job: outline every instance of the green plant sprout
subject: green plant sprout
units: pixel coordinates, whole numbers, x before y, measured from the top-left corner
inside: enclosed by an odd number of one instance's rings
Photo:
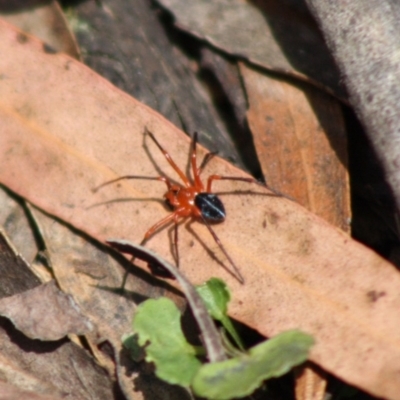
[[[138,351],[137,345],[144,347],[146,361],[154,363],[156,375],[167,382],[179,385],[192,390],[198,396],[209,399],[220,400],[239,398],[249,395],[267,379],[281,376],[294,367],[306,361],[311,347],[315,340],[309,335],[298,330],[286,331],[245,351],[244,347],[227,314],[230,292],[222,280],[213,278],[195,289],[178,269],[148,249],[123,240],[107,240],[110,245],[122,252],[130,254],[163,268],[176,278],[180,284],[200,328],[204,349],[194,346],[187,342],[181,327],[181,314],[175,304],[168,298],[150,299],[139,305],[133,320],[133,334],[124,338],[124,346],[129,349],[134,359],[137,359]],[[222,339],[213,322],[211,317],[221,322],[236,344],[236,349],[232,343],[224,347]],[[205,355],[209,362],[203,362]]]
[[[226,313],[230,294],[224,282],[213,277],[203,285],[197,287],[197,291],[202,297],[212,317],[219,320],[232,337],[241,351],[237,356],[223,361],[202,364],[198,358],[206,352],[187,342],[181,328],[180,321],[181,314],[175,304],[169,298],[150,299],[141,304],[138,308],[133,321],[133,330],[139,336],[138,344],[145,347],[146,361],[155,363],[155,372],[158,377],[172,384],[176,384],[192,389],[196,395],[209,399],[216,399],[220,400],[244,397],[250,394],[262,384],[265,379],[282,376],[294,367],[306,361],[309,350],[315,341],[311,336],[298,330],[287,331],[251,348],[247,351],[243,351],[243,345]]]
[[[219,321],[230,335],[234,341],[236,345],[241,351],[245,351],[244,346],[231,321],[227,314],[228,304],[230,300],[230,292],[226,285],[222,280],[215,278],[211,278],[205,283],[196,287],[197,291],[203,300],[208,312],[213,319]]]

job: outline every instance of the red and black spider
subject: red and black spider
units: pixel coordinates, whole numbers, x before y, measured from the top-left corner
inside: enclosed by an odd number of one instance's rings
[[[179,267],[178,233],[178,222],[183,218],[194,218],[203,222],[235,271],[234,275],[240,283],[244,284],[244,279],[236,265],[225,249],[220,240],[212,228],[210,224],[220,223],[224,221],[226,217],[226,213],[223,203],[215,193],[212,193],[212,183],[216,180],[233,180],[259,184],[261,183],[252,178],[240,177],[229,177],[218,175],[210,175],[207,179],[207,185],[203,184],[200,176],[204,168],[216,153],[210,152],[205,155],[199,167],[197,167],[197,154],[196,150],[197,140],[197,133],[195,132],[191,143],[190,156],[190,161],[193,178],[186,176],[173,160],[169,153],[163,148],[152,133],[145,127],[145,134],[148,134],[163,154],[168,162],[181,179],[182,184],[175,184],[165,176],[151,177],[128,175],[106,182],[97,188],[98,189],[106,185],[125,179],[139,179],[156,180],[164,182],[167,187],[167,191],[164,195],[166,203],[173,212],[168,215],[153,225],[145,234],[141,244],[142,245],[160,229],[172,222],[174,223],[174,240],[173,244],[177,264]]]

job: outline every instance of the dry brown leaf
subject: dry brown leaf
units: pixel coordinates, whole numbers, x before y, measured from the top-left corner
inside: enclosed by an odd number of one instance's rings
[[[46,342],[30,339],[20,332],[5,318],[0,318],[0,374],[3,380],[16,387],[11,390],[0,385],[0,398],[18,390],[30,392],[23,395],[9,398],[37,398],[44,394],[65,398],[65,392],[70,399],[82,400],[88,398],[90,392],[90,399],[103,399],[110,398],[111,390],[111,383],[109,378],[99,366],[88,356],[86,351],[73,344],[66,341]],[[2,279],[0,296],[23,292],[23,294],[6,298],[1,301],[11,300],[38,289],[25,290],[34,287],[43,288],[23,260],[10,245],[5,235],[0,235],[0,270]],[[41,315],[36,323],[41,324],[41,319],[46,320],[46,311],[42,311]],[[32,298],[32,307],[37,306]],[[31,326],[33,321],[24,321]]]
[[[347,169],[347,147],[346,136],[341,108],[337,100],[306,84],[295,84],[271,77],[241,64],[240,68],[249,101],[248,119],[263,172],[268,183],[273,187],[297,200],[300,204],[334,225],[348,232],[351,215],[350,210],[349,187]]]
[[[112,384],[110,378],[87,353],[87,352],[74,344],[65,340],[48,342],[30,339],[18,330],[5,318],[0,318],[0,374],[3,380],[18,387],[19,390],[30,391],[23,398],[29,398],[41,394],[47,394],[65,398],[65,393],[69,393],[67,398],[81,400],[88,398],[93,399],[109,399],[112,391]],[[11,302],[29,296],[29,293],[40,291],[44,288],[30,270],[28,266],[10,244],[8,238],[0,231],[0,273],[1,279],[0,292],[1,302]],[[39,318],[33,321],[29,316],[21,325],[27,325],[31,329],[33,324],[37,324],[36,330],[46,330],[44,322],[48,316],[47,309],[52,307],[51,298],[45,310],[41,309]],[[40,306],[31,295],[31,304],[24,304],[15,311],[20,311],[18,318],[26,311],[25,306],[31,310]],[[0,387],[0,397],[6,393]],[[57,314],[58,323],[61,317]],[[3,299],[4,296],[13,296]],[[46,328],[52,330],[52,326]],[[15,293],[23,293],[19,295]]]
[[[54,281],[52,281],[38,287],[13,296],[7,297],[0,300],[0,314],[11,320],[16,328],[28,337],[47,341],[58,340],[70,334],[83,335],[93,331],[94,327],[88,318],[84,316],[72,297],[64,293],[57,288]]]
[[[61,289],[73,295],[81,310],[96,326],[96,334],[86,335],[87,342],[100,364],[106,368],[111,376],[117,375],[119,384],[127,399],[138,399],[141,394],[143,398],[159,398],[160,393],[169,394],[171,399],[177,398],[182,399],[186,398],[180,387],[168,385],[161,381],[153,374],[143,374],[142,365],[135,364],[130,358],[128,352],[122,345],[122,336],[131,331],[131,322],[137,303],[148,297],[173,296],[163,286],[157,285],[157,280],[134,267],[135,279],[129,279],[126,285],[124,295],[119,289],[126,269],[129,265],[128,261],[121,265],[121,261],[109,254],[96,243],[92,243],[87,239],[58,221],[42,212],[36,210],[35,215],[42,227],[44,239],[48,247],[49,256],[52,262],[54,275]],[[112,359],[108,351],[102,351],[104,340],[111,345],[114,352]],[[173,301],[182,303],[182,297],[175,296]]]
[[[253,69],[241,63],[240,68],[249,103],[248,122],[253,134],[255,145],[264,176],[273,187],[297,200],[300,204],[332,224],[348,232],[350,231],[350,195],[347,168],[347,144],[341,106],[336,99],[323,93],[310,85],[285,81]],[[317,400],[325,398],[326,377],[315,372],[310,362],[296,378],[296,400]]]
[[[17,387],[21,390],[63,398],[74,400],[108,400],[112,398],[113,384],[110,378],[102,368],[88,355],[87,351],[68,341],[44,342],[27,338],[16,330],[8,320],[1,318],[0,323],[0,373],[4,381]]]
[[[38,250],[36,242],[31,230],[29,228],[29,221],[27,218],[24,206],[7,192],[4,188],[0,188],[0,225],[6,232],[14,246],[21,251],[23,258],[28,261],[28,263],[32,262],[37,254]]]
[[[332,224],[348,232],[350,231],[350,196],[347,169],[347,144],[341,107],[337,100],[306,84],[288,82],[250,68],[241,62],[240,69],[249,103],[248,122],[253,135],[256,149],[264,175],[271,186],[295,199],[302,205]],[[296,378],[296,400],[313,400],[324,399],[327,380],[310,367],[304,367],[303,372]]]
[[[49,46],[47,50],[56,52],[61,51],[79,60],[80,54],[78,47],[65,19],[63,12],[58,2],[54,0],[45,1],[41,0],[29,0],[28,4],[25,2],[2,2],[0,5],[0,14],[1,18],[14,25],[26,33],[34,35],[42,40]]]
[[[203,247],[220,257],[218,250],[204,226],[198,223],[190,224],[190,231],[183,226],[180,231],[181,266],[187,276],[196,284],[212,276],[219,276],[227,281],[233,292],[230,314],[268,336],[296,327],[314,335],[317,343],[311,353],[311,359],[339,377],[376,395],[394,399],[399,398],[400,336],[399,330],[400,278],[393,266],[343,233],[291,201],[271,196],[267,190],[257,189],[259,195],[241,193],[223,197],[228,215],[225,223],[214,227],[227,250],[239,266],[247,283],[240,286]],[[50,55],[43,52],[41,44],[31,39],[19,44],[20,34],[2,25],[0,29],[1,73],[3,78],[0,90],[2,102],[0,106],[3,133],[0,137],[0,181],[48,212],[57,216],[102,241],[108,237],[118,237],[138,242],[150,225],[167,215],[165,209],[156,202],[139,201],[111,202],[116,199],[161,198],[165,188],[156,182],[130,181],[107,187],[95,194],[90,190],[107,180],[124,174],[157,175],[155,165],[174,177],[163,156],[148,140],[143,148],[143,132],[145,125],[154,132],[160,141],[172,154],[178,165],[186,166],[189,141],[171,125],[151,110],[125,95],[83,66],[63,55]],[[217,172],[223,175],[246,176],[223,160],[215,159],[205,173]],[[169,259],[169,241],[164,230],[148,243],[150,247]],[[221,181],[215,191],[248,190],[250,185]],[[29,75],[22,65],[30,64]]]
[[[1,279],[0,294],[0,298],[14,295],[33,288],[40,285],[40,281],[36,275],[30,270],[22,256],[18,253],[11,243],[9,239],[2,229],[0,229],[0,273]],[[25,228],[26,228],[26,225],[21,225]],[[28,246],[32,244],[28,242]]]
[[[32,400],[61,400],[61,397],[50,396],[22,390],[14,386],[1,381],[0,382],[0,400],[13,400],[17,399]]]
[[[339,83],[340,79],[336,67],[326,47],[321,34],[306,7],[292,2],[273,1],[268,2],[260,1],[244,2],[240,0],[217,0],[211,1],[201,0],[188,2],[184,0],[157,0],[161,5],[166,8],[175,16],[177,26],[188,31],[192,34],[205,39],[225,52],[244,57],[253,63],[271,70],[291,75],[297,78],[308,81],[342,98],[347,96]],[[318,53],[318,58],[313,56]]]
[[[308,362],[301,366],[295,371],[296,377],[295,392],[295,396],[296,400],[321,400],[325,399],[326,395],[327,381],[327,374],[322,370],[309,362]]]

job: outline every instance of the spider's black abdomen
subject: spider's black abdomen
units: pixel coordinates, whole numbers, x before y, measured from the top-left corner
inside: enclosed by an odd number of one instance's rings
[[[215,194],[211,193],[200,193],[195,196],[194,202],[196,206],[200,211],[203,217],[209,222],[221,222],[225,220],[226,214],[224,206],[220,199]]]

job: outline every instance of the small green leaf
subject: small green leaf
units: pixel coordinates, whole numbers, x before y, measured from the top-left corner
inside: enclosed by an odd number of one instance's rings
[[[226,316],[227,310],[227,305],[230,300],[230,294],[229,290],[226,285],[223,281],[217,278],[212,278],[203,284],[195,287],[198,293],[199,293],[203,300],[205,304],[210,315],[216,320],[222,321],[222,319]]]
[[[226,330],[234,340],[239,349],[244,351],[244,347],[230,319],[227,314],[227,307],[230,300],[230,293],[228,288],[224,282],[217,278],[211,278],[202,285],[197,286],[196,289],[202,298],[210,315],[216,320],[220,321]]]
[[[189,344],[186,340],[183,334],[180,321],[181,315],[175,304],[170,299],[162,297],[156,300],[150,299],[141,304],[138,308],[133,323],[133,328],[139,337],[139,344],[142,346],[146,345],[146,361],[154,363],[156,367],[156,375],[160,378],[172,384],[177,384],[185,387],[189,387],[194,376],[197,372],[201,365],[200,361],[195,357],[196,351],[195,347]]]
[[[293,367],[306,361],[310,347],[314,344],[313,338],[309,335],[297,330],[291,330],[283,333],[254,347],[247,353],[226,361],[206,364],[201,367],[194,378],[192,386],[194,391],[197,395],[205,398],[222,400],[243,397],[252,393],[266,379],[274,377],[278,377],[286,373]]]

